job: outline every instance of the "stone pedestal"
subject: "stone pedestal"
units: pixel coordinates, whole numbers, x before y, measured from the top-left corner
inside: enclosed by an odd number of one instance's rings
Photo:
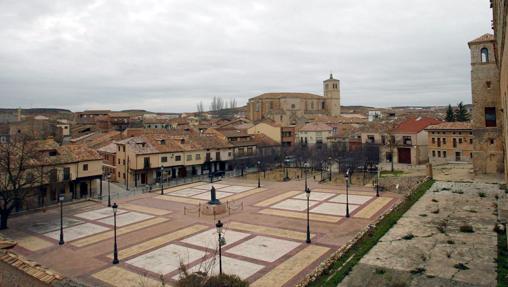
[[[207,215],[218,215],[223,214],[227,212],[227,210],[226,206],[221,203],[219,204],[206,204],[202,205],[202,214]]]

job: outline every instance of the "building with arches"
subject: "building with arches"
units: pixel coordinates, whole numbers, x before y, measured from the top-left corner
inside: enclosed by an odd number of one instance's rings
[[[331,73],[329,78],[323,81],[323,96],[309,93],[291,93],[287,92],[267,93],[260,95],[250,99],[247,104],[247,114],[249,119],[253,121],[258,121],[268,119],[283,126],[295,125],[301,123],[311,120],[320,115],[336,116],[340,116],[340,80],[334,79]]]

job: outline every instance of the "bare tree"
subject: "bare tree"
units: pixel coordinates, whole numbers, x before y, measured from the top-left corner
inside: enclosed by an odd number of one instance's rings
[[[210,105],[210,111],[218,111],[222,110],[226,108],[226,104],[227,104],[222,98],[218,97],[213,97],[212,101]]]
[[[399,121],[390,121],[392,122],[388,122],[384,123],[383,127],[381,130],[381,135],[386,137],[385,138],[385,142],[381,144],[383,144],[387,147],[390,152],[391,158],[390,163],[391,161],[391,169],[392,173],[394,171],[393,162],[394,161],[393,154],[394,151],[397,146],[397,144],[395,140],[395,136],[394,132],[396,127],[399,125]]]
[[[197,111],[200,115],[201,114],[204,112],[204,106],[202,101],[200,101],[197,105]]]
[[[237,104],[236,99],[231,99],[229,103],[229,108],[232,109],[236,108],[237,106]]]
[[[37,150],[37,142],[30,139],[30,137],[23,135],[16,135],[7,142],[0,145],[0,229],[7,229],[7,219],[15,208],[22,204],[27,194],[37,183],[37,179],[44,175],[38,173],[40,169],[38,167],[42,161],[41,153]]]

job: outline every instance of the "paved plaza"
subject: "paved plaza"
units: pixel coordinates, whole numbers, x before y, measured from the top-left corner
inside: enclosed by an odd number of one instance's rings
[[[257,188],[257,182],[237,179],[231,179],[211,184],[201,182],[165,189],[163,195],[157,190],[118,201],[117,230],[120,264],[111,265],[113,244],[113,210],[101,203],[90,201],[64,206],[64,246],[58,245],[60,230],[59,209],[55,208],[39,213],[11,218],[10,229],[1,233],[19,242],[14,250],[62,274],[94,286],[156,286],[163,276],[166,286],[173,286],[181,274],[180,267],[183,263],[189,271],[203,271],[218,274],[218,237],[215,227],[216,219],[224,222],[224,236],[226,241],[222,248],[223,271],[249,281],[252,286],[292,286],[301,280],[319,264],[385,211],[400,201],[397,194],[384,193],[378,198],[370,187],[350,187],[347,198],[343,187],[321,184],[310,181],[311,193],[309,207],[312,244],[305,243],[306,233],[307,198],[303,190],[303,181],[277,182],[262,182],[261,188]],[[204,215],[203,210],[210,199],[210,189],[214,186],[218,198],[226,207],[226,213],[218,215]],[[349,206],[350,218],[345,218],[346,206]]]

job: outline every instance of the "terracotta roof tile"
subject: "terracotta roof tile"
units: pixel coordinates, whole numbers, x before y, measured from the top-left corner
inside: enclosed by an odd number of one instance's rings
[[[425,129],[428,126],[437,124],[442,123],[442,121],[434,118],[424,118],[419,117],[415,118],[411,118],[407,119],[399,124],[393,131],[395,133],[401,134],[406,133],[418,133]]]
[[[309,123],[300,128],[299,131],[326,131],[333,130],[331,129],[333,128],[326,124],[318,122],[312,122],[314,123]]]
[[[0,261],[10,265],[17,269],[18,269],[40,281],[47,284],[51,284],[55,281],[63,280],[65,278],[63,276],[49,269],[48,269],[33,261],[29,260],[22,256],[7,250],[0,250]]]
[[[426,128],[426,130],[470,130],[472,129],[471,124],[470,122],[446,122],[439,124],[435,125],[431,125]]]
[[[260,95],[253,98],[251,99],[255,99],[276,98],[286,98],[284,97],[293,98],[316,98],[323,99],[323,97],[315,94],[307,93],[284,92],[283,92],[275,92],[271,93],[265,93]]]

